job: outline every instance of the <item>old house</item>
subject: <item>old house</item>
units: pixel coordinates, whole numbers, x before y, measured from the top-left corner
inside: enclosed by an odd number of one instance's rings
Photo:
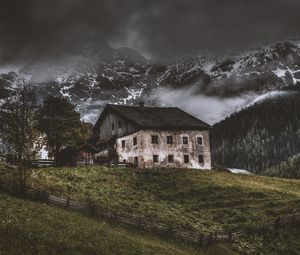
[[[94,134],[98,136],[99,140],[96,144],[98,151],[95,155],[95,161],[125,162],[134,164],[140,168],[166,167],[211,169],[211,158],[209,134],[209,130],[210,126],[202,121],[178,108],[170,107],[146,107],[141,104],[138,106],[131,106],[115,105],[107,104],[94,127]]]

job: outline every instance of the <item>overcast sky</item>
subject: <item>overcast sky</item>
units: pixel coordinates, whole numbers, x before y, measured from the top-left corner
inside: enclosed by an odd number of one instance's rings
[[[172,58],[189,53],[197,53],[205,51],[220,53],[234,51],[288,38],[299,36],[300,12],[300,0],[294,0],[93,0],[0,0],[0,59],[1,63],[15,62],[26,59],[33,59],[73,52],[92,39],[100,43],[106,41],[113,46],[130,46],[153,58],[164,59]]]

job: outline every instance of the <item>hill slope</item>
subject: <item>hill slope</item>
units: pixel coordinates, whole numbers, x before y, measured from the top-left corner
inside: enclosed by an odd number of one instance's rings
[[[0,254],[22,254],[26,255],[37,254],[43,255],[52,254],[100,254],[104,255],[117,254],[122,254],[127,255],[134,254],[191,255],[195,254],[202,255],[249,255],[254,253],[263,255],[298,254],[300,241],[300,233],[296,226],[288,230],[280,230],[274,235],[267,234],[256,236],[250,236],[234,243],[223,244],[219,244],[198,250],[185,246],[179,246],[171,242],[167,242],[144,233],[131,231],[116,226],[110,225],[105,222],[98,220],[93,220],[77,213],[51,207],[45,205],[17,199],[6,195],[0,194],[0,214],[1,218],[0,225]]]
[[[114,212],[137,215],[173,226],[183,227],[200,233],[209,234],[210,232],[235,230],[237,228],[249,228],[273,219],[280,215],[300,211],[300,181],[254,176],[242,176],[220,172],[178,169],[153,169],[148,171],[128,169],[118,169],[96,166],[87,167],[33,170],[32,176],[29,180],[29,185],[61,196],[68,196],[82,201],[93,198],[100,207]],[[4,180],[14,178],[11,171],[3,170],[0,178]]]
[[[165,241],[146,235],[142,236],[141,233],[134,233],[123,228],[107,224],[106,222],[93,220],[81,214],[47,206],[43,204],[35,203],[14,198],[0,194],[0,254],[102,254],[109,255],[122,254],[126,255],[131,254],[173,254],[194,254],[193,250],[188,248],[185,250]]]
[[[272,94],[268,97],[259,100],[254,104],[231,115],[213,126],[211,133],[212,151],[212,161],[217,165],[229,167],[243,168],[253,172],[260,173],[266,168],[279,163],[300,152],[300,114],[299,110],[300,104],[300,92],[292,90],[283,90]]]

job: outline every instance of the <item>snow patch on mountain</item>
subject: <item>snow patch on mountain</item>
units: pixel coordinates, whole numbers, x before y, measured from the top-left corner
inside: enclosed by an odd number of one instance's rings
[[[199,111],[207,112],[209,117],[202,113],[204,119],[211,123],[229,112],[236,110],[270,92],[288,86],[294,85],[300,81],[300,41],[288,41],[247,51],[237,54],[216,59],[204,56],[185,56],[172,63],[154,63],[137,52],[128,48],[113,49],[105,45],[104,49],[99,46],[91,44],[81,54],[74,56],[65,56],[57,61],[53,60],[43,63],[30,63],[21,68],[18,73],[10,73],[5,69],[6,73],[0,74],[0,88],[8,91],[16,89],[18,79],[24,78],[34,86],[40,100],[48,95],[60,95],[68,98],[72,102],[79,105],[81,113],[91,120],[96,113],[88,113],[100,108],[103,102],[125,104],[134,104],[140,100],[162,104],[178,105],[190,111],[201,117]],[[193,108],[191,102],[198,106]]]
[[[300,93],[297,91],[280,91],[276,90],[278,91],[273,91],[265,93],[261,95],[254,95],[252,96],[253,100],[248,104],[243,108],[245,108],[249,107],[257,103],[260,103],[266,101],[266,100],[275,99],[279,97],[288,97],[296,93]]]

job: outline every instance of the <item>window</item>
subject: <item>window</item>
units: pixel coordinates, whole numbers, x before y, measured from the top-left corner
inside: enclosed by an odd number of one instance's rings
[[[138,163],[138,157],[134,157],[134,165],[136,165],[137,167]]]
[[[123,159],[123,163],[126,163],[126,159]]]
[[[118,121],[118,128],[120,129],[122,126],[122,122],[120,121]]]
[[[187,164],[189,163],[189,155],[184,155],[184,163]]]
[[[151,140],[153,144],[158,144],[158,135],[153,135],[151,136],[152,138]]]
[[[189,137],[185,136],[183,137],[182,138],[182,143],[184,144],[188,144],[188,138]]]
[[[168,155],[168,163],[174,163],[174,155]]]
[[[203,165],[204,163],[204,156],[203,155],[199,155],[199,163]]]
[[[122,140],[122,148],[125,148],[125,140]]]
[[[171,136],[167,136],[167,144],[173,144],[173,137]]]
[[[112,130],[114,130],[115,126],[113,122],[111,125]]]
[[[203,137],[199,136],[198,138],[197,136],[197,144],[199,145],[203,145]]]
[[[134,137],[133,140],[133,144],[134,146],[137,145],[137,137]]]
[[[158,163],[158,155],[153,155],[153,163]]]

